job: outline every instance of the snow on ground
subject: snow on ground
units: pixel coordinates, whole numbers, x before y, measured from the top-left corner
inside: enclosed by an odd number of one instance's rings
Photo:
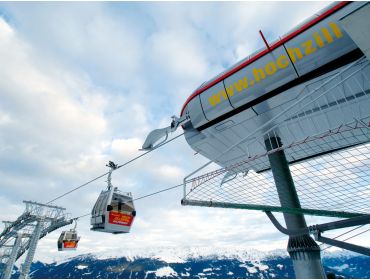
[[[76,268],[80,270],[88,268],[88,266],[86,265],[77,265]]]
[[[331,268],[338,271],[342,272],[344,270],[349,268],[349,265],[348,264],[344,264],[340,266],[334,266],[329,268]]]
[[[327,258],[325,257],[333,258],[331,257],[340,258],[348,258],[356,256],[361,256],[361,254],[354,252],[342,249],[340,249],[333,247],[328,250],[322,251],[322,258]]]
[[[257,273],[257,269],[254,267],[250,267],[246,266],[246,267],[248,271],[248,272],[254,274],[252,273]]]
[[[152,257],[161,260],[167,263],[184,263],[186,262],[186,258],[185,260],[181,257],[178,256],[174,253],[162,251],[158,254],[156,254]]]
[[[261,271],[264,271],[269,269],[269,267],[267,265],[263,264],[262,263],[257,261],[253,261],[253,263],[252,261],[253,265]]]
[[[203,269],[203,272],[211,272],[212,270],[212,268],[207,268]]]
[[[191,259],[205,258],[206,259],[236,259],[243,263],[246,262],[252,262],[255,267],[262,271],[267,270],[269,267],[262,263],[263,260],[286,256],[289,254],[284,250],[275,250],[268,252],[262,252],[255,249],[247,248],[236,248],[232,247],[218,248],[216,251],[214,247],[162,247],[158,248],[143,248],[131,249],[124,252],[120,249],[118,250],[112,249],[107,252],[101,252],[90,254],[76,255],[78,251],[73,254],[69,254],[64,252],[60,254],[56,254],[54,258],[48,261],[42,261],[45,263],[55,263],[59,265],[77,257],[82,259],[87,258],[92,258],[100,260],[125,257],[129,262],[139,258],[146,258],[157,259],[167,263],[184,263]],[[324,251],[324,258],[339,257],[347,258],[358,254],[340,250],[333,252],[328,252]],[[277,268],[282,269],[283,265],[278,263]],[[22,261],[23,259],[17,261]]]
[[[248,272],[254,274],[252,273],[257,273],[257,269],[254,267],[249,266],[245,264],[240,264],[239,267],[243,267],[247,269]]]
[[[178,276],[177,272],[172,269],[171,267],[167,266],[168,267],[163,267],[157,270],[155,273],[157,277],[165,277],[174,276]]]
[[[168,263],[184,263],[189,259],[203,257],[203,258],[234,259],[240,260],[241,262],[253,260],[259,260],[269,258],[273,258],[277,256],[283,256],[288,254],[285,250],[275,250],[268,252],[264,252],[248,247],[243,248],[239,247],[233,247],[217,248],[217,250],[213,247],[184,247],[180,248],[176,247],[158,247],[156,248],[140,248],[127,250],[124,254],[121,250],[114,251],[114,249],[109,251],[109,253],[97,253],[93,255],[98,259],[104,259],[121,257],[125,257],[131,260],[141,257],[155,258]]]
[[[153,271],[150,270],[146,271],[144,279],[147,279],[148,274],[154,273],[157,271]]]
[[[103,247],[93,253],[83,254],[79,254],[79,250],[73,251],[56,252],[53,256],[37,254],[34,259],[49,264],[54,263],[61,264],[69,261],[71,258],[89,256],[99,260],[125,257],[128,261],[133,261],[138,258],[154,258],[169,263],[183,263],[190,259],[195,259],[200,257],[208,259],[236,259],[242,262],[253,260],[263,260],[267,258],[274,258],[280,256],[288,256],[286,250],[280,250],[280,249],[267,252],[263,251],[247,246],[227,246],[214,248],[213,246],[195,247],[186,246],[179,248],[178,246],[174,247],[151,247],[128,248],[122,252],[122,248],[113,248]],[[24,256],[16,263],[20,264],[23,261],[25,256]]]

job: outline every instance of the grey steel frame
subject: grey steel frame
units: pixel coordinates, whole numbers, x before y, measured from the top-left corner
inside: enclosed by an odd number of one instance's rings
[[[370,249],[363,246],[360,246],[337,240],[321,236],[322,233],[326,231],[344,228],[362,225],[370,224],[370,215],[363,215],[356,217],[338,221],[321,224],[314,225],[293,230],[285,228],[281,225],[275,217],[270,211],[266,211],[265,213],[273,224],[278,230],[284,234],[291,236],[306,234],[313,234],[313,235],[317,241],[344,249],[349,250],[362,254],[370,256]]]
[[[64,213],[65,208],[29,201],[23,201],[26,205],[25,212],[17,218],[17,220],[13,222],[5,222],[6,226],[2,233],[0,233],[0,248],[5,250],[1,256],[0,254],[0,262],[4,263],[6,259],[6,264],[4,269],[0,275],[3,278],[10,278],[14,263],[21,256],[28,250],[26,258],[21,268],[20,278],[27,278],[32,260],[35,253],[38,241],[49,233],[59,228],[72,223],[73,219],[68,218],[68,214]],[[14,240],[13,246],[10,244]],[[12,251],[6,254],[10,250]]]

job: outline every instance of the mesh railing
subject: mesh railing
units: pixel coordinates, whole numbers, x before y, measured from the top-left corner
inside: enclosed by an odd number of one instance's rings
[[[189,180],[185,182],[186,194],[182,204],[202,206],[233,208],[308,214],[313,215],[344,217],[351,217],[370,212],[370,143],[356,145],[341,150],[305,160],[291,165],[290,168],[302,209],[282,208],[275,185],[273,175],[270,169],[257,173],[248,169],[252,160],[255,166],[264,165],[269,154],[282,150],[283,147],[272,150],[262,155],[256,156],[228,167],[219,169]],[[330,145],[331,138],[341,135],[343,141],[345,133],[349,137],[360,135],[370,137],[369,126],[362,122],[357,122],[333,131],[307,139],[299,143],[292,143],[284,148],[285,153],[288,154],[294,150],[299,150],[301,145],[308,149],[311,145],[317,149],[322,145]],[[284,195],[280,198],[284,201]]]

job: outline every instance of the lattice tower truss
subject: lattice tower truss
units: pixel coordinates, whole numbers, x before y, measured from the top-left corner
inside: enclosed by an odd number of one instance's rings
[[[15,261],[17,260],[28,250],[24,263],[21,266],[21,271],[20,278],[27,278],[30,268],[37,246],[37,241],[49,233],[61,227],[71,224],[74,221],[69,217],[70,215],[65,213],[65,208],[28,201],[23,201],[26,207],[24,212],[14,221],[4,221],[5,226],[4,230],[0,233],[0,276],[5,279],[10,278]]]

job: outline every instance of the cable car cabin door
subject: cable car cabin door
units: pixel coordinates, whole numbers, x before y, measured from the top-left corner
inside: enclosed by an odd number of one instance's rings
[[[58,250],[59,251],[63,251],[63,240],[65,232],[63,231],[60,235],[57,242]]]
[[[105,228],[107,232],[116,233],[114,234],[123,233],[129,233],[135,214],[135,209],[133,203],[131,194],[125,195],[115,190],[112,194],[111,198],[110,203],[107,207],[106,217],[105,218]]]
[[[92,211],[91,222],[92,227],[91,230],[100,231],[104,231],[105,225],[105,218],[107,209],[107,205],[109,205],[110,198],[112,194],[112,190],[107,190],[101,192],[94,206]]]

